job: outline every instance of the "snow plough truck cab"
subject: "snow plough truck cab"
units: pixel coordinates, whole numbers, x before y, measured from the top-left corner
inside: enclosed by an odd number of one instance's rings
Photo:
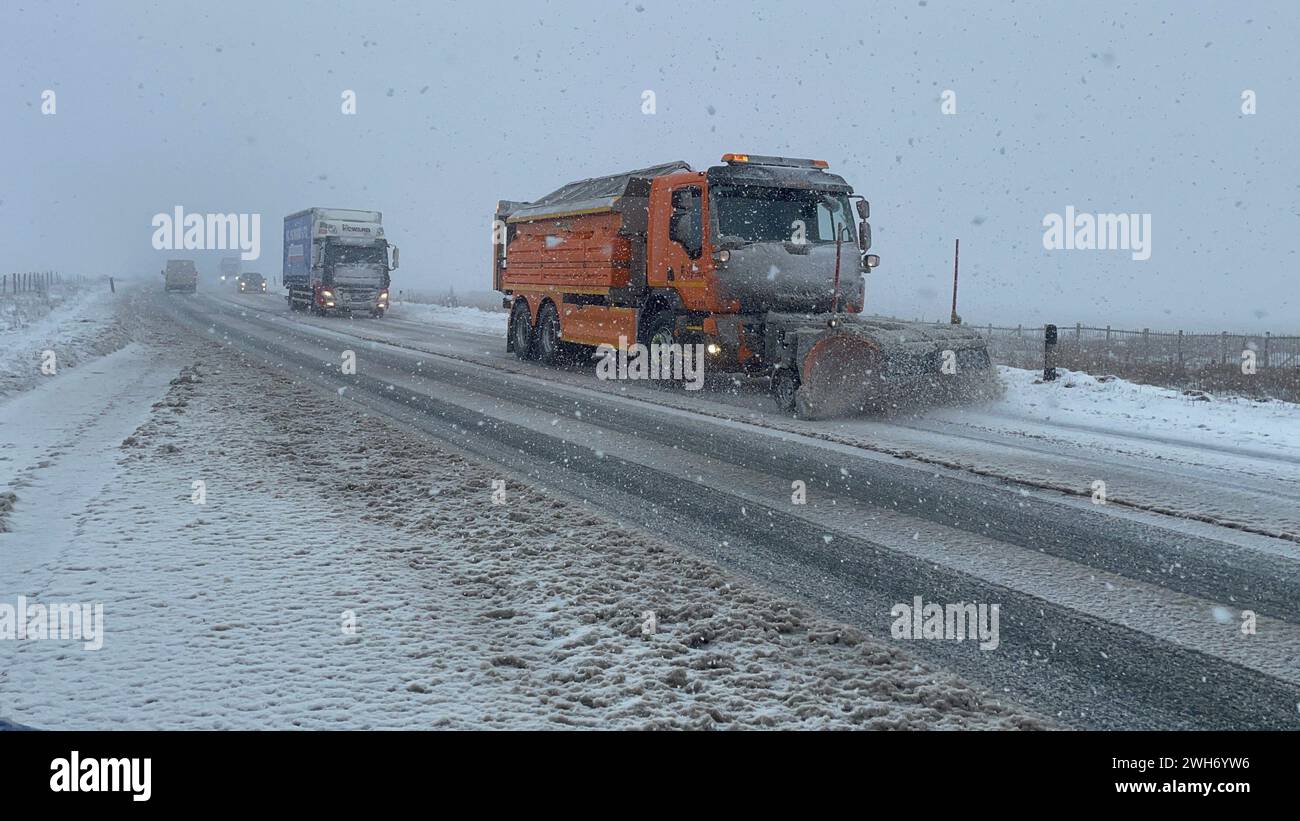
[[[726,153],[723,164],[698,172],[682,161],[571,183],[535,202],[499,201],[493,233],[493,287],[506,295],[504,305],[510,312],[506,346],[520,357],[553,361],[581,349],[606,344],[703,344],[706,370],[769,376],[774,397],[783,409],[813,419],[948,394],[965,395],[971,382],[985,382],[991,373],[986,343],[978,334],[960,326],[932,326],[864,316],[865,274],[880,263],[870,248],[869,204],[823,161]]]

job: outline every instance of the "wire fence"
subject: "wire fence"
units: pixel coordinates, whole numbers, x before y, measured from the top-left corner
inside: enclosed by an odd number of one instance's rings
[[[51,286],[61,283],[63,278],[61,273],[53,271],[41,271],[39,272],[25,272],[0,274],[0,295],[26,293],[47,293]]]
[[[1254,334],[1232,333],[1197,333],[1089,327],[1078,324],[1058,328],[1057,357],[1064,367],[1067,361],[1075,363],[1076,369],[1087,370],[1162,365],[1194,370],[1210,366],[1239,365],[1251,359],[1258,369],[1300,367],[1300,336],[1275,336],[1268,332]],[[975,326],[988,341],[993,358],[1001,364],[1025,368],[1042,366],[1044,326]]]
[[[1059,326],[1055,356],[1057,366],[1101,376],[1108,374],[1141,382],[1177,388],[1236,393],[1300,401],[1300,335],[1274,335],[1270,332],[1258,333],[1159,331],[1077,325]],[[1028,369],[1043,367],[1045,326],[972,326],[987,339],[992,359],[999,364]]]

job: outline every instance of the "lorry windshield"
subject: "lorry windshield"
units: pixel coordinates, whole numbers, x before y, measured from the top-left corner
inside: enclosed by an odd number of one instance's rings
[[[845,228],[844,242],[854,242],[856,237],[847,195],[822,191],[780,188],[763,186],[722,185],[712,187],[712,202],[718,230],[717,241],[766,242],[781,241],[821,243],[835,241],[837,231]]]
[[[385,265],[387,261],[386,249],[381,245],[345,245],[331,244],[326,247],[326,263],[331,264],[368,264]]]

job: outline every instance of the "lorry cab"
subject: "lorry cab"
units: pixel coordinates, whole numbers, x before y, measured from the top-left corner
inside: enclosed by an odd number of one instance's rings
[[[838,309],[854,313],[862,309],[866,246],[859,240],[870,236],[869,227],[855,227],[849,201],[854,191],[841,177],[826,172],[823,161],[727,154],[722,165],[703,171],[657,177],[651,190],[650,285],[675,289],[689,310],[729,313],[752,313],[772,310],[831,311],[838,298]]]

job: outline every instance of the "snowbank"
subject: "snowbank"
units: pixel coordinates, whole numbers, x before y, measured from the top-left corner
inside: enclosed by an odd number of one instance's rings
[[[503,311],[493,312],[471,307],[452,307],[410,302],[395,303],[389,312],[391,317],[431,323],[463,330],[475,331],[498,336],[504,336],[509,315]]]
[[[1280,401],[1184,394],[1178,390],[1134,383],[1117,378],[1101,379],[1089,374],[1058,369],[1059,378],[1053,382],[1041,382],[1041,372],[1001,366],[1000,371],[1007,389],[1004,398],[993,407],[996,411],[1028,421],[1093,428],[1100,432],[1145,436],[1200,445],[1253,449],[1294,455],[1300,461],[1300,405]]]

